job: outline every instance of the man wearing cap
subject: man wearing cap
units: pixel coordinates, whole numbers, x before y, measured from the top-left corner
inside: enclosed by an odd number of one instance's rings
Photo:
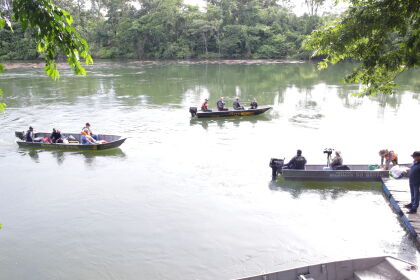
[[[419,206],[420,190],[419,191],[420,185],[420,151],[416,151],[410,156],[412,156],[414,160],[413,164],[410,169],[409,174],[409,182],[410,188],[411,200],[409,204],[405,205],[405,207],[411,209],[406,213],[408,214],[412,214],[417,213],[417,210]]]
[[[290,169],[301,169],[301,170],[305,169],[305,165],[307,161],[306,161],[305,157],[302,156],[302,152],[299,148],[297,151],[297,155],[292,158],[283,168]]]
[[[201,107],[201,110],[204,112],[212,112],[212,110],[208,109],[207,104],[208,104],[208,100],[207,97]]]

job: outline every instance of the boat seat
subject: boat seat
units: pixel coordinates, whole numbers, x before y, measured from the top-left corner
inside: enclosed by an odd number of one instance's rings
[[[368,280],[366,279],[373,280],[377,279],[386,280],[406,280],[407,278],[397,269],[395,267],[390,261],[388,257],[386,259],[375,266],[371,268],[365,270],[355,271],[354,274],[354,279],[357,280]]]

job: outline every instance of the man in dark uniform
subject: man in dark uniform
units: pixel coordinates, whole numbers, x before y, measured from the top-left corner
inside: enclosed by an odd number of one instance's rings
[[[244,107],[240,105],[242,104],[239,103],[239,97],[236,97],[234,102],[233,103],[233,109],[236,110],[244,110]]]
[[[409,204],[405,205],[405,207],[411,209],[406,213],[408,214],[412,214],[417,213],[417,209],[419,206],[420,192],[419,187],[420,189],[420,151],[415,151],[412,155],[412,156],[414,160],[413,164],[410,169],[409,174],[409,183],[410,187],[411,201]]]
[[[297,155],[292,158],[283,168],[294,169],[305,169],[305,165],[307,161],[306,161],[305,157],[302,156],[302,152],[299,148],[299,150],[297,150]]]
[[[218,111],[228,111],[228,108],[224,108],[225,104],[224,99],[222,96],[217,102],[216,104]]]

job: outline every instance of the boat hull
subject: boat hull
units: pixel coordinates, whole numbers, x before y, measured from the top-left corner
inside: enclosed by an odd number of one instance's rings
[[[369,170],[369,165],[347,165],[350,170],[323,170],[324,165],[306,165],[304,170],[288,169],[284,169],[277,167],[283,165],[283,161],[278,159],[274,159],[274,161],[281,161],[278,165],[271,163],[269,164],[273,171],[272,174],[273,179],[275,180],[279,174],[286,180],[291,180],[324,181],[378,181],[389,176],[389,171],[380,169],[373,170]],[[410,165],[408,164],[402,164],[399,166],[407,167]]]
[[[199,111],[196,112],[196,117],[199,118],[208,118],[229,117],[234,117],[249,116],[258,115],[263,113],[271,109],[273,107],[268,106],[264,106],[256,109],[236,110],[220,111],[205,112]]]
[[[125,142],[126,138],[122,138],[121,136],[113,135],[98,135],[99,140],[106,140],[108,143],[100,144],[95,144],[89,145],[81,144],[75,144],[53,143],[31,142],[27,142],[23,140],[24,132],[15,132],[15,136],[21,139],[21,140],[16,141],[19,147],[24,148],[36,148],[49,149],[72,150],[103,150],[110,149],[118,147]],[[67,137],[72,136],[80,143],[80,134],[74,133],[62,133],[62,137]],[[34,137],[42,137],[49,136],[51,133],[45,133],[41,132],[39,133],[35,133]]]
[[[306,279],[329,280],[356,279],[396,279],[419,280],[419,268],[415,265],[400,259],[387,256],[376,257],[356,259],[345,260],[306,266],[265,274],[239,279],[240,280],[259,280],[276,279],[287,280]]]
[[[295,170],[291,170],[283,169],[282,174],[283,178],[287,180],[314,180],[337,181],[380,181],[381,178],[388,177],[390,171],[384,170],[340,170],[318,171]]]

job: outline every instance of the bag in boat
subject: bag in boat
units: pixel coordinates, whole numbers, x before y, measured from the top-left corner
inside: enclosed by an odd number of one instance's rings
[[[399,165],[395,165],[397,166],[392,167],[389,172],[390,176],[395,179],[399,179],[407,175],[408,174],[407,170],[409,170],[405,167],[400,167]]]

